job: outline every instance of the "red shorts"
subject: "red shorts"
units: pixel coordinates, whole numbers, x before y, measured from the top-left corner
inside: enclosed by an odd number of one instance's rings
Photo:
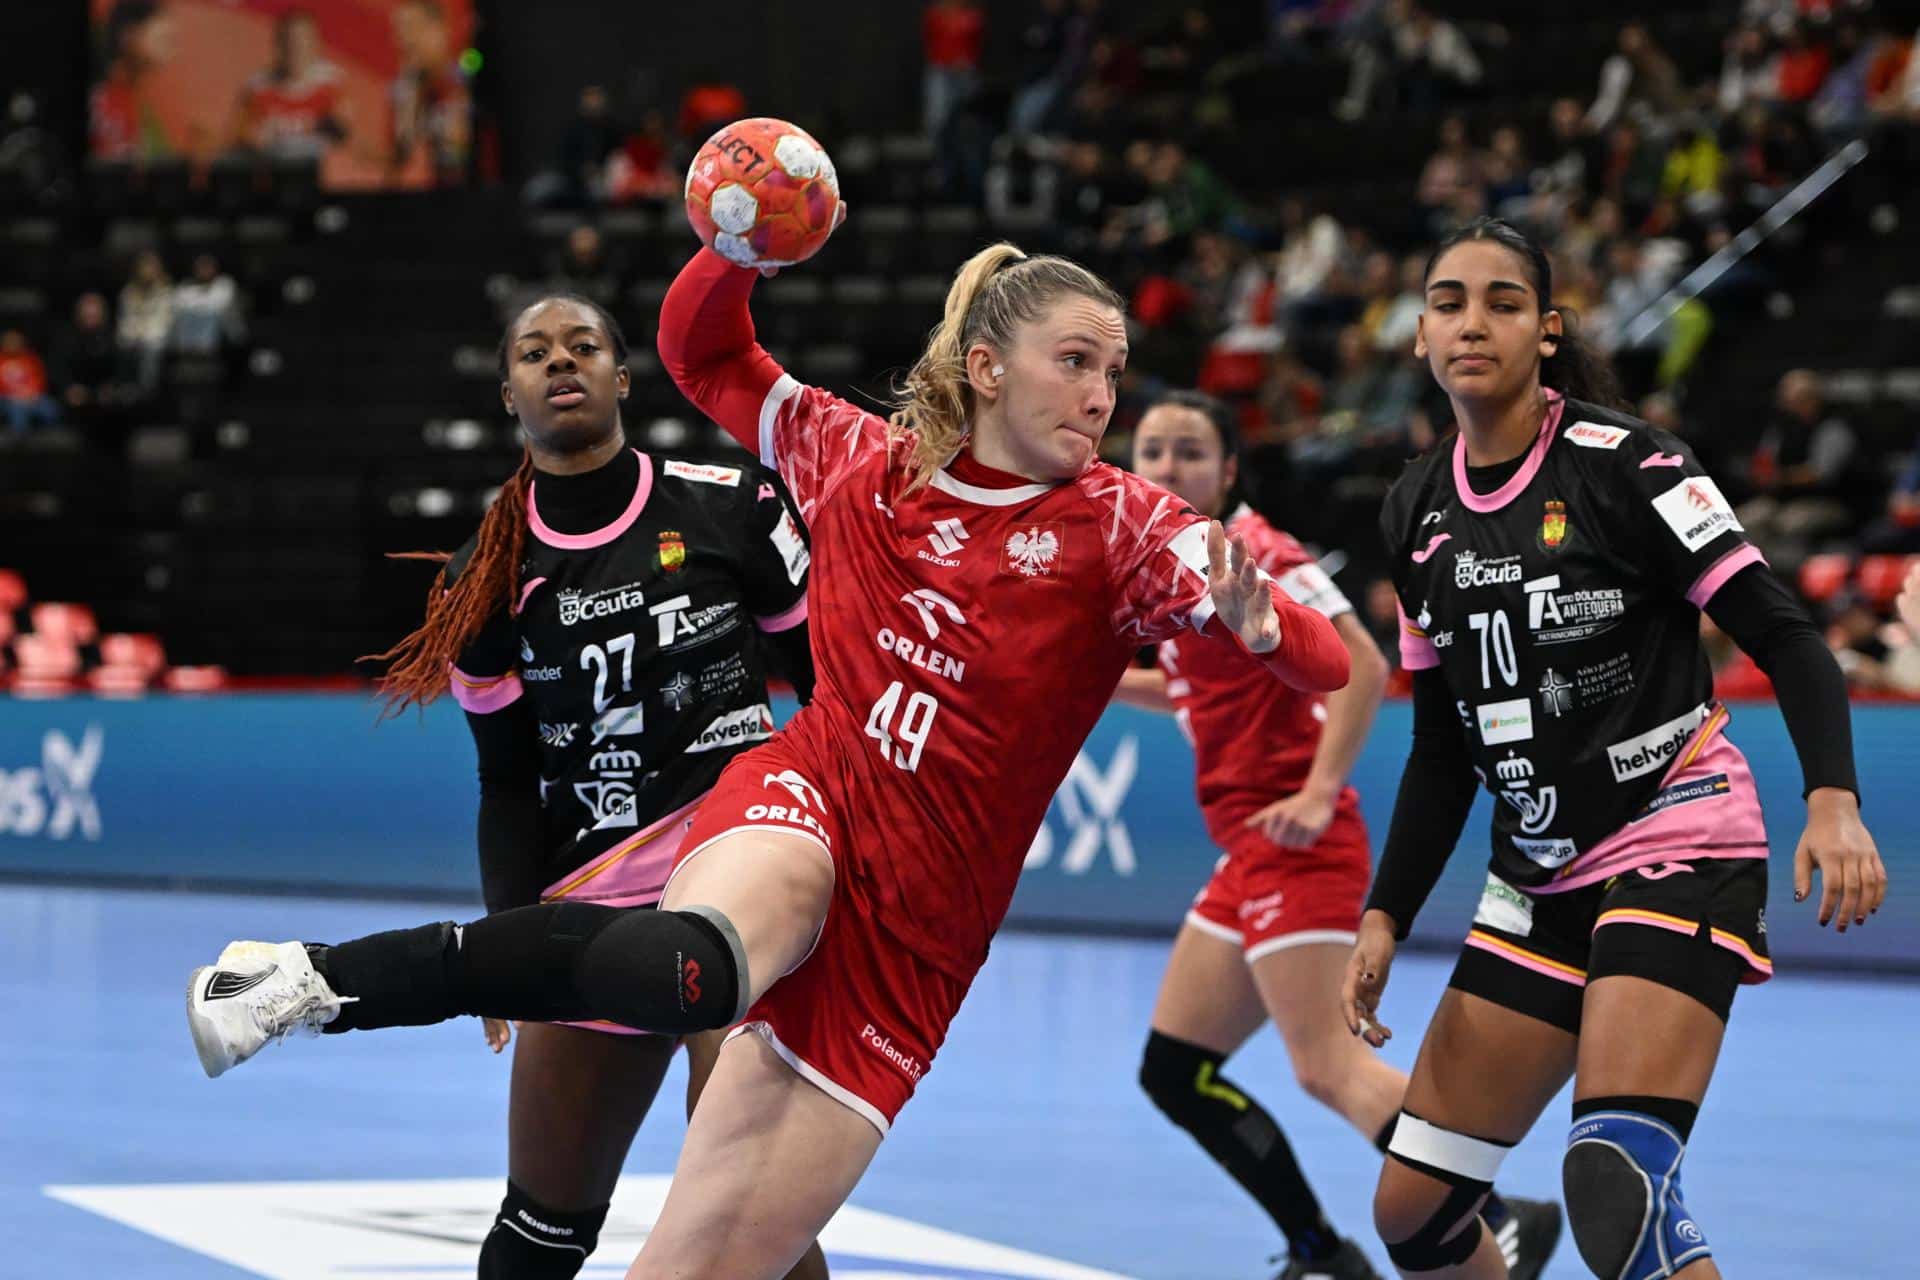
[[[827,915],[811,950],[795,968],[775,981],[731,1034],[756,1033],[800,1075],[886,1133],[929,1067],[970,984],[931,966],[891,937],[853,896],[842,850],[844,828],[815,780],[826,782],[778,738],[735,759],[703,802],[676,863],[676,870],[722,837],[744,831],[775,831],[812,840],[833,858],[836,875]]]
[[[1315,845],[1307,849],[1286,849],[1247,829],[1232,840],[1186,917],[1187,924],[1239,946],[1249,962],[1287,947],[1321,942],[1351,944],[1355,938],[1371,870],[1370,846],[1365,822],[1356,810],[1340,809]]]

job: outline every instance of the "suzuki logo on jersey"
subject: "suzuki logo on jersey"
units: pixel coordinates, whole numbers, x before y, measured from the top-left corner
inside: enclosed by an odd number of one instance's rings
[[[1475,718],[1483,743],[1488,746],[1531,739],[1533,735],[1530,700],[1521,698],[1475,707]]]
[[[1710,713],[1709,707],[1703,703],[1677,717],[1634,737],[1608,745],[1607,751],[1615,782],[1623,782],[1665,767],[1678,757],[1684,745]]]
[[[1519,582],[1523,576],[1518,554],[1483,560],[1477,553],[1470,549],[1463,549],[1456,553],[1454,568],[1454,579],[1457,590]]]
[[[581,621],[602,619],[613,616],[644,603],[644,594],[636,585],[629,584],[584,595],[576,589],[563,590],[558,595],[559,620],[563,626],[572,626]],[[532,662],[531,650],[523,643],[523,658]]]
[[[1063,527],[1058,524],[1041,524],[1013,532],[1005,544],[1002,569],[1028,578],[1052,574],[1061,551]]]
[[[0,771],[0,833],[65,841],[77,831],[84,839],[98,841],[103,833],[100,810],[91,788],[104,753],[104,731],[97,725],[88,725],[77,745],[59,730],[50,730],[42,737],[40,766]]]
[[[928,540],[938,557],[954,557],[961,549],[970,536],[960,518],[946,518],[934,521],[933,531],[928,534]],[[949,561],[939,560],[943,565]]]
[[[1686,477],[1651,501],[1655,511],[1689,551],[1697,551],[1727,531],[1742,531],[1742,526],[1724,496],[1711,478],[1704,476]]]
[[[769,705],[763,703],[718,716],[686,749],[689,754],[741,745],[750,742],[762,741],[772,736],[774,727]]]
[[[1080,752],[1054,796],[1054,805],[1068,830],[1067,844],[1060,858],[1060,869],[1069,876],[1085,874],[1102,848],[1109,850],[1115,875],[1132,876],[1137,868],[1137,859],[1121,812],[1138,770],[1139,740],[1131,734],[1123,737],[1105,774],[1084,751]],[[1024,871],[1046,866],[1054,857],[1054,835],[1044,820],[1025,856]]]
[[[691,596],[681,595],[651,606],[648,612],[658,620],[658,644],[663,649],[676,649],[707,641],[728,633],[740,624],[737,602],[730,601],[697,609],[691,608]]]
[[[916,611],[930,641],[939,639],[940,629],[935,611],[944,614],[953,625],[964,625],[966,619],[956,604],[938,591],[930,588],[919,588],[900,597],[900,601]]]

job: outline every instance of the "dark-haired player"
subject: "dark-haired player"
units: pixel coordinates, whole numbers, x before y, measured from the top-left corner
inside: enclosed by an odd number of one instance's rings
[[[1239,475],[1239,431],[1228,406],[1199,392],[1174,392],[1147,410],[1133,433],[1134,470],[1223,524],[1293,599],[1328,616],[1349,651],[1353,675],[1347,687],[1325,697],[1258,680],[1240,655],[1179,636],[1161,643],[1155,667],[1129,669],[1117,694],[1123,702],[1172,712],[1195,751],[1198,796],[1210,836],[1223,853],[1179,929],[1160,990],[1140,1068],[1140,1083],[1158,1108],[1191,1136],[1259,1203],[1287,1236],[1289,1261],[1279,1280],[1365,1280],[1376,1275],[1361,1250],[1331,1226],[1281,1127],[1244,1085],[1220,1074],[1226,1060],[1266,1021],[1280,1032],[1300,1088],[1338,1113],[1384,1152],[1407,1078],[1345,1032],[1338,1009],[1340,977],[1355,936],[1371,866],[1370,842],[1354,789],[1346,782],[1381,700],[1389,668],[1344,595],[1301,544],[1235,497]],[[1483,1212],[1519,1277],[1538,1276],[1559,1234],[1558,1212],[1553,1205],[1491,1196]]]
[[[1863,924],[1884,898],[1887,874],[1859,815],[1845,684],[1821,637],[1747,540],[1727,501],[1681,440],[1611,408],[1610,376],[1554,307],[1549,263],[1539,247],[1505,222],[1482,218],[1447,239],[1428,263],[1417,347],[1450,399],[1460,430],[1408,469],[1387,499],[1381,522],[1403,613],[1402,659],[1414,673],[1414,741],[1343,992],[1349,1026],[1377,1045],[1389,1034],[1376,1013],[1393,956],[1456,843],[1479,781],[1496,797],[1491,875],[1464,950],[1423,1042],[1375,1199],[1376,1225],[1403,1275],[1504,1276],[1502,1256],[1473,1215],[1502,1159],[1572,1074],[1573,1123],[1563,1167],[1566,1213],[1581,1254],[1594,1274],[1623,1280],[1720,1275],[1680,1192],[1681,1163],[1738,986],[1770,977],[1764,919],[1767,842],[1751,771],[1728,734],[1697,635],[1703,608],[1771,677],[1803,770],[1809,818],[1794,861],[1796,898],[1806,897],[1815,867],[1823,878],[1820,923]]]
[[[773,473],[751,464],[723,466],[640,453],[627,444],[620,410],[629,385],[624,335],[613,317],[583,298],[557,294],[532,303],[507,326],[500,352],[503,404],[525,432],[527,453],[474,534],[432,586],[424,624],[383,656],[393,662],[383,686],[394,709],[449,693],[464,708],[478,751],[481,791],[478,836],[484,899],[491,913],[540,902],[647,908],[656,903],[692,817],[728,762],[773,733],[766,681],[768,651],[804,699],[811,694],[806,595],[809,547]],[[592,1252],[626,1153],[680,1041],[603,1021],[555,1024],[522,1022],[511,1075],[508,1190],[480,1256],[481,1280],[573,1277]],[[719,1036],[689,1037],[690,1108],[711,1069]],[[263,944],[235,944],[222,958],[222,969],[273,956]],[[498,1052],[512,1035],[507,1022],[488,1020],[487,1037]],[[816,1245],[794,1275],[826,1274]]]

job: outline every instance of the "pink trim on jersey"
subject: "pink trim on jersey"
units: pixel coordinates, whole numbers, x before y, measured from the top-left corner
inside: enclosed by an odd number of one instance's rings
[[[1525,460],[1518,471],[1491,494],[1481,495],[1474,492],[1469,483],[1464,439],[1456,436],[1453,452],[1453,469],[1455,486],[1461,500],[1468,509],[1481,513],[1497,511],[1518,496],[1531,482],[1539,470],[1556,435],[1565,403],[1559,392],[1546,388],[1548,408],[1545,420]]]
[[[1415,626],[1405,613],[1403,607],[1396,600],[1396,611],[1399,623],[1399,647],[1403,669],[1411,671],[1425,670],[1439,666],[1440,662],[1437,650],[1426,633]]]
[[[704,795],[661,818],[584,865],[569,872],[542,890],[542,900],[567,899],[622,907],[647,905],[659,901],[691,820]]]
[[[1595,933],[1601,927],[1619,924],[1634,924],[1661,929],[1690,937],[1697,936],[1700,927],[1698,923],[1645,910],[1629,908],[1614,908],[1603,912],[1594,926]],[[1771,975],[1774,971],[1773,961],[1756,953],[1743,939],[1725,930],[1710,927],[1710,941],[1740,956],[1750,968],[1764,975]]]
[[[562,550],[584,550],[606,545],[625,533],[638,518],[650,494],[653,472],[653,465],[650,456],[635,449],[639,462],[639,473],[633,497],[624,512],[611,523],[596,531],[579,535],[563,534],[551,529],[539,516],[535,497],[537,482],[529,482],[527,515],[530,532],[545,544]]]
[[[534,591],[548,580],[546,577],[538,577],[524,584],[518,600],[512,611],[516,615],[524,611],[528,600]]]
[[[1750,565],[1767,563],[1759,549],[1751,544],[1742,544],[1719,557],[1694,583],[1686,593],[1686,598],[1697,608],[1704,609],[1716,593],[1737,573]]]
[[[779,614],[765,617],[756,617],[756,627],[766,633],[779,633],[793,628],[806,621],[808,616],[808,600],[804,595],[795,605]]]
[[[449,665],[449,689],[456,702],[465,710],[474,714],[492,714],[510,705],[522,697],[523,687],[516,671],[495,677],[476,677],[463,672],[456,666]]]
[[[1725,773],[1729,787],[1723,793],[1677,804],[1639,821],[1626,824],[1570,864],[1559,879],[1528,891],[1540,895],[1574,890],[1644,866],[1678,860],[1766,858],[1768,853],[1763,817],[1746,757],[1721,732],[1727,719],[1724,709],[1709,717],[1681,753],[1676,764],[1661,783],[1660,792],[1686,782]]]

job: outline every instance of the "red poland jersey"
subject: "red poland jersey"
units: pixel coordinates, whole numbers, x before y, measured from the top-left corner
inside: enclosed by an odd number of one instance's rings
[[[340,72],[330,64],[320,63],[309,69],[298,81],[279,81],[263,71],[251,78],[241,90],[255,135],[252,140],[265,150],[320,148],[329,141],[317,133],[323,123],[337,115],[344,86]]]
[[[1327,717],[1324,696],[1260,677],[1257,658],[1238,647],[1212,643],[1189,632],[1161,642],[1156,654],[1178,720],[1196,754],[1198,799],[1211,836],[1219,844],[1239,835],[1245,818],[1276,799],[1299,792],[1307,781]],[[1290,598],[1330,619],[1353,608],[1344,595],[1298,542],[1244,505],[1224,521],[1228,535],[1243,538],[1251,556]],[[1345,786],[1337,802],[1338,809],[1357,809],[1357,792]]]
[[[912,492],[904,439],[889,444],[887,423],[859,407],[792,379],[755,342],[746,303],[755,275],[702,250],[677,280],[662,310],[660,346],[664,364],[689,398],[781,472],[813,532],[810,622],[817,678],[814,700],[782,730],[785,747],[805,759],[842,835],[834,860],[855,902],[905,947],[942,969],[969,981],[1009,904],[1027,849],[1056,789],[1137,649],[1187,631],[1204,631],[1210,643],[1246,653],[1213,617],[1207,584],[1206,521],[1166,491],[1103,463],[1067,483],[1040,484],[983,467],[965,453]],[[1348,662],[1336,635],[1320,615],[1276,596],[1283,641],[1256,676],[1330,689],[1345,682]]]

